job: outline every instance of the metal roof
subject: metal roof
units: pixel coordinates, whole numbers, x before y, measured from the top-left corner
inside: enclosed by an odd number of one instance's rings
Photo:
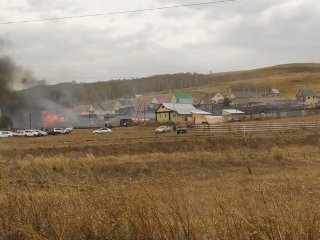
[[[188,104],[172,103],[163,103],[163,106],[170,110],[177,112],[179,114],[186,115],[190,115],[192,111],[197,111],[197,110],[192,104]]]
[[[192,96],[190,94],[186,93],[173,93],[173,96],[177,99],[175,100],[182,99],[192,99]]]
[[[274,88],[270,90],[272,91],[271,92],[274,94],[280,94],[279,90]]]
[[[223,111],[231,114],[245,114],[245,112],[235,109],[223,109]]]
[[[229,97],[233,95],[236,99],[248,99],[250,98],[250,94],[247,92],[239,91],[235,91],[237,92],[231,92],[229,95]]]
[[[203,111],[201,110],[197,109],[193,111],[190,112],[194,114],[205,115],[213,115],[209,112]]]
[[[154,97],[151,103],[156,104],[166,103],[170,101],[170,96],[157,96],[155,97]]]
[[[171,103],[163,103],[163,107],[164,106],[168,109],[176,112],[179,114],[185,115],[196,114],[207,115],[211,115],[211,113],[197,109],[191,104],[187,104]]]
[[[314,90],[310,89],[300,89],[300,90],[297,95],[298,96],[317,96],[317,95]]]
[[[179,99],[178,98],[177,103],[186,104],[192,104],[193,102],[193,100],[191,99]]]

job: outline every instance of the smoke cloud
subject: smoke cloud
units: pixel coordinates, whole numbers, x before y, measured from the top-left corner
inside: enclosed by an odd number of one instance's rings
[[[12,114],[13,114],[17,107],[17,103],[20,105],[24,100],[20,99],[15,91],[16,90],[27,88],[37,85],[39,82],[33,76],[32,72],[21,67],[16,64],[9,56],[3,55],[0,52],[0,108],[7,111]]]
[[[4,53],[4,41],[0,39],[0,114],[5,113],[9,115],[13,118],[14,123],[20,127],[24,127],[28,126],[30,113],[33,115],[33,126],[38,127],[42,125],[41,118],[41,112],[45,110],[48,111],[52,111],[57,109],[61,109],[61,107],[47,92],[43,92],[39,89],[31,92],[25,91],[17,91],[41,85],[45,85],[45,80],[37,80],[33,75],[32,71],[19,66],[12,58]]]
[[[58,90],[51,92],[45,87],[45,80],[38,80],[33,76],[33,72],[18,65],[17,65],[11,57],[0,52],[0,112],[7,114],[12,117],[15,127],[22,128],[27,128],[30,124],[30,116],[32,116],[32,127],[38,128],[43,126],[47,126],[48,122],[52,124],[57,124],[57,122],[68,119],[74,122],[76,118],[70,105],[73,101],[64,95],[63,98]],[[49,122],[54,119],[56,121]]]

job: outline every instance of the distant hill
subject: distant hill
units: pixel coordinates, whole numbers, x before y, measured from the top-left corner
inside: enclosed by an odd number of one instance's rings
[[[125,80],[113,80],[104,82],[86,83],[63,83],[55,85],[43,85],[20,91],[19,94],[27,96],[30,101],[40,99],[33,96],[36,96],[68,106],[83,104],[91,104],[115,99],[123,97],[126,98],[132,98],[137,94],[146,94],[166,92],[181,90],[188,92],[203,92],[215,90],[224,93],[228,92],[230,89],[235,90],[249,89],[252,91],[263,91],[275,87],[279,89],[282,94],[289,96],[295,94],[299,88],[308,86],[320,92],[320,64],[316,63],[297,63],[291,64],[280,65],[252,70],[206,74],[188,73],[184,73],[152,76],[144,78]]]
[[[220,91],[239,90],[246,89],[257,90],[269,89],[273,87],[277,88],[285,95],[294,95],[299,88],[307,87],[313,88],[318,91],[320,91],[320,64],[316,63],[297,63],[293,64],[286,64],[252,70],[239,71],[233,72],[217,73],[206,75],[206,85],[198,89],[206,90],[206,88],[215,88]]]

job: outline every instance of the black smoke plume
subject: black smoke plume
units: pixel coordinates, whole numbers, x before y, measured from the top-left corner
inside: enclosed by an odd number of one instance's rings
[[[1,53],[1,38],[0,41],[0,115],[3,114],[9,115],[13,120],[15,127],[27,128],[30,127],[31,117],[32,115],[32,127],[40,128],[44,123],[42,113],[46,112],[61,116],[63,114],[63,118],[73,122],[76,117],[72,108],[74,101],[72,97],[65,94],[62,95],[58,90],[52,91],[45,87],[45,80],[38,80],[33,76],[33,72],[16,64],[13,59],[9,56]]]
[[[31,87],[37,85],[38,81],[35,80],[33,76],[31,71],[25,69],[19,66],[8,56],[4,55],[0,55],[0,108],[4,111],[8,112],[9,114],[13,114],[18,108],[23,107],[22,105],[27,102],[18,95],[15,90],[20,89]]]
[[[17,100],[15,95],[13,91],[12,90],[14,84],[14,80],[15,70],[16,66],[10,58],[6,56],[0,56],[0,108],[1,108],[3,112],[12,102]]]

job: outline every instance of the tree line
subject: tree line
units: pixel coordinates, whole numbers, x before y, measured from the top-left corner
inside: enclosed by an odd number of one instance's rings
[[[57,84],[58,85],[43,85],[20,91],[19,94],[30,102],[37,102],[41,99],[46,99],[64,106],[72,106],[82,104],[90,104],[96,102],[100,102],[122,98],[132,98],[136,95],[153,93],[158,94],[165,92],[173,91],[177,89],[199,86],[206,84],[207,80],[206,75],[195,73],[179,73],[177,74],[158,75],[142,78],[118,80],[112,80],[104,82],[84,83],[78,83],[74,82]]]

